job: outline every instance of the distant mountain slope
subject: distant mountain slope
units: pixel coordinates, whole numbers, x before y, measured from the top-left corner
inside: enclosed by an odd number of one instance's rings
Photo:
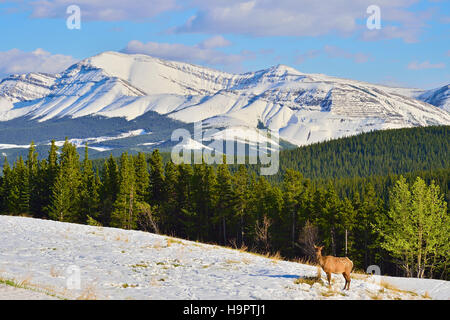
[[[428,103],[438,107],[449,112],[450,112],[450,84],[445,86],[427,91],[421,94],[416,97],[417,99]]]
[[[283,150],[280,154],[280,173],[276,176],[270,178],[279,180],[287,168],[299,170],[305,177],[316,179],[326,178],[365,177],[376,175],[400,174],[415,171],[441,169],[450,168],[450,126],[434,126],[421,128],[409,128],[378,131],[297,148],[290,150]]]
[[[407,96],[418,95],[422,91],[388,87],[318,74],[305,74],[287,66],[281,65],[258,71],[241,74],[233,74],[185,63],[162,60],[145,55],[105,52],[96,56],[83,60],[57,75],[32,74],[12,76],[0,81],[0,120],[4,122],[23,117],[40,122],[65,117],[77,118],[91,116],[101,116],[109,118],[121,117],[131,121],[151,111],[183,123],[202,121],[205,129],[229,129],[239,135],[255,136],[259,128],[267,128],[279,132],[281,138],[295,145],[305,145],[374,130],[433,125],[450,125],[450,113],[430,104]],[[437,92],[422,100],[435,103],[443,95]],[[69,138],[82,138],[69,132]],[[217,139],[226,139],[221,135],[217,135]],[[170,140],[170,136],[165,136],[164,141]]]

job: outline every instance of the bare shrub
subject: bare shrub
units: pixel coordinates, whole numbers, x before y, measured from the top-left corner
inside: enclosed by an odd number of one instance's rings
[[[311,259],[315,259],[316,258],[314,245],[315,246],[318,242],[318,228],[314,225],[308,220],[307,220],[299,235],[298,244],[298,245],[305,255]]]
[[[146,203],[138,203],[137,207],[139,212],[138,219],[138,224],[140,228],[141,229],[148,232],[153,232],[157,234],[161,233],[160,232],[154,216],[154,213],[156,210]]]
[[[267,252],[268,252],[270,248],[269,229],[272,224],[272,220],[265,215],[264,216],[262,221],[261,223],[258,219],[256,222],[255,228],[256,240],[261,243],[266,253]]]

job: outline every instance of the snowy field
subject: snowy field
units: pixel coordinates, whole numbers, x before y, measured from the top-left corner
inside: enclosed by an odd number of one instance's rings
[[[274,259],[226,248],[171,238],[138,231],[96,227],[19,217],[0,216],[0,299],[53,299],[57,298],[78,299],[426,299],[450,299],[450,281],[424,280],[388,277],[381,278],[354,273],[350,291],[343,291],[344,281],[342,275],[334,275],[331,289],[319,282],[312,285],[298,282],[297,278],[312,277],[317,274],[317,267]],[[5,284],[6,279],[22,285],[21,289]],[[77,278],[81,285],[77,289]],[[322,271],[322,279],[327,278]]]

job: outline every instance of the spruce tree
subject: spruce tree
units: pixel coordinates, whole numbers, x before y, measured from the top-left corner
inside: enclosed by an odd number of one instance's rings
[[[150,179],[150,186],[149,191],[150,203],[154,205],[160,205],[165,200],[164,179],[164,173],[162,157],[157,148],[152,153],[149,159]]]
[[[245,229],[245,222],[248,215],[248,209],[250,196],[249,183],[249,176],[245,165],[240,164],[237,172],[233,175],[233,188],[235,196],[234,208],[233,209],[236,213],[238,220],[239,227],[238,240],[241,247],[244,245]]]
[[[43,182],[42,189],[42,199],[43,217],[49,217],[51,216],[50,212],[52,211],[52,201],[54,188],[59,169],[58,156],[58,148],[56,144],[55,140],[52,140],[46,163],[43,163],[42,168],[43,171],[41,173]]]
[[[14,206],[14,213],[19,214],[28,214],[30,209],[30,197],[29,176],[28,169],[24,162],[22,157],[20,156],[18,160],[15,164],[13,168],[14,184],[16,185],[17,195],[17,201]]]
[[[223,163],[218,166],[217,170],[216,199],[216,207],[214,220],[220,227],[219,229],[222,236],[222,242],[224,245],[228,244],[227,229],[227,224],[231,221],[233,214],[234,203],[235,199],[235,195],[233,189],[233,184],[232,177],[230,173],[229,168],[224,158]]]
[[[139,152],[134,161],[135,172],[136,182],[136,201],[143,203],[149,200],[149,193],[148,195],[149,187],[149,174],[147,166],[147,162],[144,153]]]
[[[79,156],[75,145],[71,144],[66,137],[65,143],[62,148],[59,162],[59,166],[52,192],[51,203],[49,216],[54,219],[61,221],[84,223],[87,217],[83,217],[80,211],[80,196],[81,176],[80,171]]]
[[[99,185],[95,174],[93,170],[92,162],[89,158],[88,151],[88,146],[86,143],[85,149],[85,153],[82,166],[80,189],[80,204],[81,216],[84,221],[82,222],[87,222],[89,216],[92,220],[99,220],[98,214],[100,198],[99,200]]]
[[[111,222],[111,215],[113,211],[113,207],[116,200],[119,189],[119,170],[116,161],[111,153],[109,157],[104,163],[103,168],[101,176],[101,184],[100,191],[101,207],[100,220],[101,224],[105,226],[109,226]]]
[[[17,202],[19,197],[17,187],[17,183],[15,183],[14,178],[13,172],[8,163],[7,157],[5,157],[3,168],[2,190],[3,206],[2,210],[6,213],[10,214],[14,213],[15,209],[15,205]]]
[[[111,226],[127,229],[136,229],[138,217],[136,207],[136,191],[135,170],[133,164],[133,157],[126,152],[121,155],[120,161],[119,178],[119,189],[116,200],[113,207],[114,209],[111,216]]]
[[[165,179],[165,183],[166,201],[161,204],[159,213],[162,215],[159,218],[162,230],[168,234],[178,234],[180,220],[178,215],[179,211],[177,185],[179,180],[178,175],[178,170],[174,163],[170,159],[170,161],[166,163],[164,171]]]
[[[38,173],[39,167],[39,163],[37,158],[38,156],[36,152],[36,148],[34,142],[32,141],[29,148],[28,156],[26,162],[27,169],[28,175],[28,182],[29,206],[28,211],[34,216],[38,216],[40,209],[40,196],[41,198],[39,187],[39,177]]]

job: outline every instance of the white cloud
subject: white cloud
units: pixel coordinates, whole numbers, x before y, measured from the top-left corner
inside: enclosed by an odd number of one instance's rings
[[[322,2],[324,1],[296,0],[250,0],[245,2],[237,0],[220,0],[216,1],[204,0],[193,0],[191,5],[199,10],[182,25],[175,29],[175,32],[193,32],[219,34],[232,33],[256,36],[318,36],[326,34],[335,34],[348,35],[356,33],[363,33],[363,39],[372,40],[376,34],[378,38],[401,38],[409,42],[415,40],[430,17],[429,13],[407,11],[408,8],[419,0],[378,0],[376,4],[380,7],[382,28],[371,33],[366,29],[365,22],[369,15],[366,11],[368,6],[374,4],[372,0],[341,0]],[[395,25],[395,28],[387,28]]]
[[[411,70],[415,70],[434,69],[440,69],[445,68],[445,64],[443,63],[439,63],[433,64],[428,61],[421,62],[413,61],[408,64],[407,68]]]
[[[224,38],[223,36],[219,35],[218,36],[214,36],[203,41],[198,45],[201,47],[207,49],[211,49],[215,48],[224,47],[231,45],[231,42]]]
[[[169,43],[149,42],[145,43],[135,40],[130,41],[122,51],[126,53],[135,53],[146,54],[165,59],[215,66],[223,66],[229,69],[235,69],[239,67],[242,61],[246,59],[247,54],[228,54],[214,49],[226,45],[230,45],[230,42],[222,37],[213,37],[195,45],[188,45],[177,43]]]
[[[53,1],[43,0],[29,2],[32,9],[32,18],[50,18],[67,17],[66,8],[70,5],[74,4],[79,6],[81,10],[81,18],[88,20],[112,21],[131,20],[135,21],[153,17],[163,12],[179,8],[175,0],[129,0],[125,1],[121,0],[55,0]]]
[[[308,50],[307,52],[303,53],[297,54],[294,59],[295,59],[295,64],[301,64],[307,60],[315,58],[320,55],[321,51],[322,50]]]
[[[346,50],[339,47],[329,45],[325,45],[322,49],[310,50],[304,53],[298,54],[295,57],[295,64],[301,64],[307,60],[312,59],[317,57],[321,54],[326,54],[330,58],[336,58],[347,59],[351,60],[356,63],[363,63],[368,62],[371,58],[371,56],[367,54],[359,52],[355,53]]]
[[[359,53],[352,53],[341,48],[335,46],[331,46],[327,45],[324,47],[324,51],[329,57],[334,58],[341,58],[353,60],[356,63],[364,63],[368,61],[369,61],[370,57],[369,55],[363,53],[357,52]]]
[[[52,54],[40,48],[39,48],[31,52],[27,52],[16,49],[0,52],[0,76],[5,76],[11,74],[16,74],[32,72],[57,73],[62,71],[77,61],[73,57],[60,54]]]

